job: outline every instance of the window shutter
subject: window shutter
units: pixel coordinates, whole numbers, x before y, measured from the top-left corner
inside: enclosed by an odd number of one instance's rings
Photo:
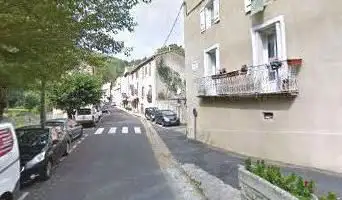
[[[210,28],[212,24],[213,19],[212,18],[212,14],[213,10],[211,9],[205,8],[205,22],[206,20],[205,27],[206,29]]]
[[[219,22],[220,18],[220,0],[214,0],[213,3],[214,20],[214,24],[215,23]]]
[[[200,14],[200,24],[201,32],[204,32],[206,27],[205,25],[206,23],[205,10],[203,9],[205,8],[201,9]]]
[[[245,8],[245,12],[247,13],[251,11],[251,8],[252,0],[244,0]]]

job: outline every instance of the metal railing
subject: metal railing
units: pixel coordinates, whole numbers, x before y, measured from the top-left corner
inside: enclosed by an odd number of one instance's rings
[[[287,62],[278,62],[279,66],[269,65],[264,65],[247,67],[242,70],[235,71],[227,73],[199,78],[197,81],[198,91],[198,96],[249,96],[267,94],[284,94],[297,95],[298,91],[297,78],[298,70],[298,66],[292,66],[287,64]]]

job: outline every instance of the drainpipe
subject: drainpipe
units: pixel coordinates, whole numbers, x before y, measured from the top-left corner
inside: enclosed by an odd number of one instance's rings
[[[193,108],[194,122],[194,140],[197,140],[197,119],[198,113],[196,109],[197,108]]]

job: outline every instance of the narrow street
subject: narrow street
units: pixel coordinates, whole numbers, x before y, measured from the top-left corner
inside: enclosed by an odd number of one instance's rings
[[[120,110],[113,109],[110,115],[103,116],[101,121],[96,128],[90,128],[85,131],[84,138],[75,142],[76,146],[71,154],[67,157],[55,168],[52,178],[45,182],[36,182],[24,188],[22,192],[26,196],[25,200],[58,200],[62,199],[79,200],[109,200],[118,199],[125,200],[136,199],[157,200],[178,199],[172,190],[172,186],[164,176],[155,158],[144,128],[140,121]]]

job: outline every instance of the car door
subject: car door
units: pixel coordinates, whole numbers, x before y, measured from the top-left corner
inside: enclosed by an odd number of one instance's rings
[[[67,132],[66,132],[61,129],[60,130],[57,126],[57,137],[56,148],[55,146],[56,150],[58,159],[57,161],[63,156],[66,151],[67,145],[68,136]]]
[[[68,119],[67,122],[67,129],[69,134],[72,139],[75,138],[77,133],[76,134],[75,123],[74,124],[73,120]]]
[[[82,126],[75,121],[74,120],[70,120],[73,128],[74,138],[75,138],[81,135],[82,130]]]
[[[61,144],[59,139],[59,135],[58,128],[56,127],[50,129],[50,135],[51,145],[51,149],[49,153],[54,163],[58,162],[61,154],[62,154],[61,149]]]
[[[160,123],[161,113],[162,112],[157,112],[155,116],[155,120],[157,124]]]

